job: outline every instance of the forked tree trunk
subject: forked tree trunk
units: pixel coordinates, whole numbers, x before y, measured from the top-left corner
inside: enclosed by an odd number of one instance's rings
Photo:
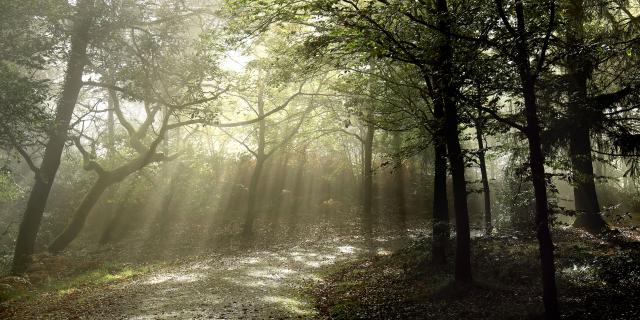
[[[60,162],[60,158],[66,142],[70,123],[80,90],[82,86],[82,77],[87,59],[87,49],[90,39],[90,31],[92,24],[91,12],[93,5],[93,1],[89,0],[78,1],[77,6],[78,10],[74,17],[73,30],[71,37],[71,45],[65,78],[60,99],[57,104],[55,122],[49,134],[49,140],[46,146],[40,170],[36,173],[35,182],[30,194],[20,227],[16,243],[11,273],[18,274],[25,272],[29,264],[30,257],[33,253],[36,240],[43,214]]]

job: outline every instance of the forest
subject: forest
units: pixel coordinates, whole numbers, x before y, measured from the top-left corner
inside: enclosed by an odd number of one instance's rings
[[[639,0],[0,0],[0,319],[640,319],[640,4]]]

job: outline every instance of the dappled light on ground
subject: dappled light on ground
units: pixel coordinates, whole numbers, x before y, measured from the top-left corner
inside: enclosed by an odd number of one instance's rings
[[[137,301],[136,305],[127,310],[127,316],[140,319],[151,316],[149,313],[163,310],[158,314],[154,313],[153,317],[162,319],[177,316],[182,318],[211,316],[215,318],[249,318],[262,319],[271,317],[280,318],[305,317],[315,314],[314,306],[301,298],[301,288],[310,282],[321,281],[321,276],[318,272],[320,267],[332,264],[365,252],[363,243],[355,238],[330,240],[317,243],[307,243],[286,249],[249,252],[235,256],[224,256],[184,265],[178,265],[150,275],[139,281],[138,293],[134,297]],[[392,239],[381,240],[376,242],[376,250],[382,254],[387,254],[399,244]]]
[[[304,240],[299,242],[281,243],[256,249],[240,249],[227,252],[212,252],[195,255],[178,256],[176,261],[147,266],[144,273],[133,273],[125,270],[100,277],[93,287],[81,284],[73,287],[65,287],[51,293],[43,293],[36,299],[38,306],[26,300],[17,305],[9,319],[27,319],[35,316],[56,319],[83,318],[94,319],[283,319],[312,318],[318,316],[318,312],[307,288],[323,281],[325,267],[373,253],[386,255],[405,245],[405,240],[391,237],[375,239],[367,244],[361,237],[353,236],[327,239]],[[103,282],[106,276],[112,282]],[[121,273],[132,274],[125,277]]]

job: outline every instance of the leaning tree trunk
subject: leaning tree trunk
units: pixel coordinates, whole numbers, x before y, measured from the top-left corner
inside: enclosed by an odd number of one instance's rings
[[[119,201],[118,205],[115,208],[115,212],[107,222],[105,227],[102,232],[99,242],[100,245],[105,245],[112,242],[116,236],[116,232],[121,225],[122,225],[127,214],[126,207],[129,203],[129,200],[135,188],[135,183],[133,180],[129,185]],[[113,192],[113,196],[117,196],[117,192]]]
[[[67,134],[80,90],[82,86],[82,77],[87,59],[87,50],[92,20],[90,11],[94,1],[86,0],[77,3],[78,11],[75,17],[73,32],[71,36],[71,47],[61,96],[57,104],[55,122],[49,134],[49,140],[47,144],[40,169],[36,174],[34,186],[31,191],[19,230],[15,248],[11,274],[19,274],[25,272],[28,266],[30,257],[33,253],[37,235],[49,194],[51,190],[60,162],[61,155],[67,139]]]
[[[97,180],[83,199],[80,205],[75,212],[69,224],[65,228],[62,233],[58,235],[54,241],[49,245],[48,250],[51,253],[56,254],[64,250],[77,236],[82,229],[89,214],[104,192],[104,191],[116,181],[106,177],[99,177]]]
[[[58,253],[65,249],[77,236],[84,226],[86,220],[92,209],[98,201],[107,188],[122,181],[130,175],[152,162],[157,162],[164,158],[164,154],[158,154],[154,152],[157,145],[154,141],[154,144],[146,153],[111,171],[104,171],[99,174],[98,178],[92,187],[86,195],[67,226],[48,247],[48,251],[52,253]]]
[[[567,10],[568,25],[567,32],[567,40],[568,50],[567,59],[568,77],[570,81],[569,90],[568,117],[573,120],[573,127],[569,135],[569,156],[571,160],[575,208],[578,214],[573,226],[582,228],[591,233],[597,234],[609,228],[600,214],[600,207],[595,186],[590,132],[593,114],[588,105],[587,81],[591,74],[591,63],[588,55],[582,52],[585,48],[584,33],[584,13],[583,0],[571,0],[568,5]]]
[[[486,162],[485,156],[486,152],[483,139],[482,124],[476,122],[476,136],[479,150],[478,154],[481,177],[483,190],[484,202],[484,212],[485,232],[488,236],[492,231],[492,222],[491,201],[489,181],[487,173]]]
[[[450,27],[450,17],[446,0],[437,0],[436,4],[439,15],[438,27],[442,31],[439,48],[439,56],[436,64],[438,68],[435,79],[438,86],[436,102],[442,104],[445,115],[445,121],[444,125],[448,157],[450,165],[453,185],[454,206],[456,219],[456,250],[455,281],[460,284],[469,284],[472,280],[470,254],[470,231],[468,211],[464,156],[460,145],[458,127],[459,123],[456,99],[457,91],[453,83],[453,50],[451,46],[449,33]]]

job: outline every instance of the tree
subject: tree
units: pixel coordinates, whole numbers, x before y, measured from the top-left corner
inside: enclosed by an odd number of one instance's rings
[[[71,33],[71,42],[63,89],[57,104],[55,120],[49,135],[49,140],[46,145],[42,163],[35,175],[35,182],[30,194],[20,227],[15,249],[11,274],[20,274],[25,271],[29,262],[29,257],[33,252],[37,234],[46,204],[60,161],[60,157],[64,148],[71,119],[78,95],[82,86],[82,77],[87,59],[87,50],[90,40],[90,34],[93,30],[94,0],[81,0],[77,3],[73,21],[73,29]]]
[[[516,27],[512,26],[510,20],[505,11],[501,0],[495,0],[498,13],[516,48],[509,57],[516,64],[520,82],[521,92],[524,102],[524,109],[526,121],[526,126],[522,126],[512,123],[517,128],[524,132],[527,138],[529,149],[529,161],[531,178],[534,188],[536,211],[536,233],[539,244],[539,248],[542,272],[543,299],[547,318],[552,319],[559,318],[555,272],[553,245],[549,224],[549,206],[547,198],[546,180],[544,164],[545,162],[540,139],[540,127],[536,94],[536,79],[544,66],[546,52],[551,34],[554,28],[555,14],[555,1],[549,1],[548,23],[539,53],[535,58],[536,64],[535,70],[531,65],[530,31],[526,26],[524,4],[519,0],[515,0],[513,6],[516,16]]]

